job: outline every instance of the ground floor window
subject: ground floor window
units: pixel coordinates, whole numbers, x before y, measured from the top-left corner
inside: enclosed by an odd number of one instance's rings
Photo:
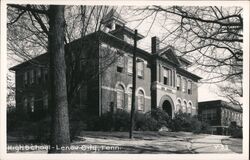
[[[187,102],[185,101],[183,102],[182,111],[184,113],[186,113],[187,109]]]
[[[123,109],[124,107],[124,95],[125,97],[124,93],[125,93],[124,89],[122,85],[118,85],[117,90],[116,88],[117,92],[117,108]]]
[[[138,95],[138,110],[144,110],[145,102],[144,94],[142,90],[139,90]]]
[[[132,100],[132,87],[129,87],[128,92],[128,110],[130,111],[131,110]]]
[[[181,100],[179,98],[177,101],[176,108],[177,113],[181,108]]]
[[[187,109],[187,113],[190,113],[191,115],[192,107],[192,103],[190,102],[189,101]]]

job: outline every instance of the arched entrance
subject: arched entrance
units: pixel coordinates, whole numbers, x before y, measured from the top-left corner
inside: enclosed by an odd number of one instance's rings
[[[159,103],[159,107],[168,113],[168,114],[172,119],[174,116],[174,105],[173,101],[171,97],[167,95],[163,95],[165,96],[162,96]]]
[[[163,103],[162,108],[171,118],[172,116],[172,108],[171,103],[167,100],[166,99]]]

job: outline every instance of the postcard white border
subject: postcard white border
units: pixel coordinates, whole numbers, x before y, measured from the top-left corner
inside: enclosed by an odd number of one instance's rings
[[[0,107],[1,105],[0,112],[0,159],[33,159],[83,159],[94,160],[99,159],[103,160],[118,159],[125,160],[129,159],[134,160],[142,159],[146,160],[159,159],[173,159],[177,160],[184,159],[232,159],[232,160],[239,159],[244,160],[248,159],[249,149],[249,81],[249,1],[147,1],[143,0],[135,1],[120,1],[116,0],[102,1],[73,0],[69,1],[65,0],[1,0],[1,43],[0,66]],[[14,154],[6,153],[6,98],[7,92],[6,88],[7,84],[6,80],[7,66],[7,57],[6,36],[7,32],[6,25],[6,3],[25,4],[53,4],[76,5],[84,4],[87,5],[149,5],[155,4],[168,5],[198,5],[202,6],[209,5],[238,6],[243,7],[244,13],[243,11],[244,29],[243,27],[244,42],[243,46],[244,50],[243,83],[244,89],[244,96],[243,103],[244,107],[243,116],[243,154],[197,154],[199,155],[187,154],[183,155],[177,154],[59,154],[55,155],[47,154]]]

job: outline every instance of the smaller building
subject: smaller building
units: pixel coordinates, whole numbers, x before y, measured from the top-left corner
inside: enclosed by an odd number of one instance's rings
[[[210,124],[211,126],[211,130],[210,130],[212,134],[226,134],[227,136],[227,129],[231,123],[232,122],[236,123],[238,126],[242,127],[242,107],[238,105],[234,105],[231,103],[226,102],[221,100],[212,100],[214,101],[209,101],[199,102],[198,105],[198,114],[201,118],[203,122],[204,121]]]

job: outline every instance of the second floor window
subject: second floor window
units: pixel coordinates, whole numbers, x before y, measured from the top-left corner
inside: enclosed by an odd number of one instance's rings
[[[36,70],[36,80],[38,84],[41,83],[41,70],[42,69],[38,68]]]
[[[144,62],[140,60],[138,60],[137,65],[137,74],[139,78],[143,78],[144,74]]]
[[[187,82],[188,81],[184,78],[182,82],[183,82],[182,87],[182,91],[185,92],[186,92]]]
[[[123,71],[124,65],[124,57],[123,56],[119,56],[117,60],[117,72],[121,72],[120,73]]]
[[[128,73],[131,74],[133,73],[133,61],[132,57],[128,57],[128,65],[127,63],[128,69]]]
[[[177,79],[177,90],[179,91],[180,90],[181,82],[181,78],[178,74]]]
[[[165,68],[163,70],[163,82],[165,85],[169,85],[168,80],[169,82],[169,70]]]
[[[30,70],[30,84],[33,84],[34,82],[34,70]]]
[[[187,88],[188,94],[192,94],[192,85],[191,81],[188,81],[188,85]]]
[[[28,72],[24,72],[24,85],[27,85],[28,83]]]

